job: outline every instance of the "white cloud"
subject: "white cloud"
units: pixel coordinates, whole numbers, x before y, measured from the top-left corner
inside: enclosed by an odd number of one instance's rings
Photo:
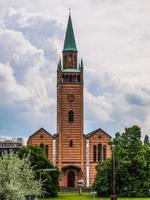
[[[0,98],[0,101],[1,107],[4,103],[6,107],[8,103],[12,104],[14,102],[26,101],[31,98],[31,95],[29,91],[23,85],[17,84],[17,83],[14,76],[13,71],[11,67],[7,65],[4,65],[0,63],[0,93],[2,98]]]
[[[111,117],[111,115],[113,111],[113,107],[111,103],[110,101],[109,103],[109,98],[108,98],[104,96],[95,96],[90,93],[89,93],[87,89],[85,89],[85,97],[86,111],[88,118],[90,118],[92,120],[97,120],[103,122],[112,120]]]
[[[56,53],[52,53],[52,58],[48,60],[44,53],[45,49],[37,45],[32,42],[35,35],[30,29],[29,32],[31,35],[30,39],[26,36],[25,31],[20,30],[13,27],[8,27],[9,19],[12,24],[18,22],[21,27],[23,22],[24,24],[26,18],[32,17],[36,20],[30,20],[30,26],[35,25],[33,21],[37,23],[36,17],[42,20],[44,15],[33,15],[24,11],[20,10],[18,16],[14,16],[18,13],[13,9],[8,9],[8,10],[3,19],[3,24],[0,30],[0,44],[1,48],[0,55],[0,93],[4,97],[0,99],[0,116],[1,120],[0,127],[1,131],[7,132],[11,129],[17,132],[18,130],[24,132],[25,132],[27,125],[29,130],[35,130],[35,127],[46,126],[44,127],[54,126],[55,122],[53,121],[55,120],[53,111],[56,103],[54,95],[55,93],[55,83],[54,85],[55,74],[51,68],[52,64],[54,66],[53,56],[58,54]],[[49,50],[55,48],[54,45],[50,45]],[[48,119],[51,119],[48,126],[47,123]],[[7,127],[6,123],[9,123],[9,128]],[[55,40],[59,40],[56,35]],[[52,21],[49,19],[50,23]],[[52,23],[55,24],[55,21]],[[61,30],[61,24],[60,27]]]
[[[11,71],[11,76],[14,81],[11,84],[18,88],[22,87],[24,91],[27,101],[21,107],[28,107],[25,120],[28,121],[27,118],[32,118],[34,130],[36,129],[38,123],[43,124],[51,130],[55,130],[53,113],[56,112],[56,63],[59,58],[63,45],[64,31],[67,19],[66,15],[68,7],[72,7],[72,17],[79,54],[84,58],[86,67],[85,72],[85,113],[86,121],[85,126],[86,132],[94,128],[100,127],[105,128],[112,134],[123,129],[126,126],[136,123],[142,127],[143,133],[149,129],[150,131],[150,125],[148,124],[150,108],[149,102],[150,98],[150,93],[149,89],[150,81],[149,77],[150,73],[150,4],[149,0],[142,1],[138,0],[115,1],[113,0],[100,1],[96,0],[80,1],[73,2],[66,0],[62,2],[58,0],[54,1],[50,0],[28,1],[14,1],[7,0],[0,4],[3,16],[0,25],[0,44],[1,48],[0,57],[0,62]],[[5,97],[13,100],[18,89],[10,94],[7,85],[4,90],[7,94]],[[40,115],[42,119],[42,123],[40,123]],[[20,102],[25,102],[23,101],[20,96]],[[38,114],[38,118],[34,117]]]
[[[9,29],[22,32],[25,38],[30,41],[30,43],[38,48],[43,49],[44,53],[44,54],[47,58],[55,61],[57,59],[58,53],[58,47],[63,34],[63,28],[62,24],[57,21],[56,19],[52,19],[45,13],[30,13],[25,10],[26,9],[16,10],[12,8],[9,8],[5,15],[4,16],[5,26]]]

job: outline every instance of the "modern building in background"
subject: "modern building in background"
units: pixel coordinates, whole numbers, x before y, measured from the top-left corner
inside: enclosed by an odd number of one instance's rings
[[[23,139],[21,138],[11,138],[13,139],[0,138],[0,155],[5,152],[9,152],[11,151],[15,152],[20,149],[23,145]]]
[[[41,146],[41,147],[47,156],[49,160],[53,162],[54,165],[58,166],[61,171],[61,187],[77,187],[79,179],[83,179],[86,187],[91,187],[93,183],[96,174],[96,170],[95,168],[98,163],[110,157],[111,156],[111,152],[109,144],[108,144],[111,139],[110,135],[100,128],[91,132],[91,133],[84,135],[84,99],[83,95],[84,83],[84,67],[83,60],[78,61],[78,52],[75,40],[71,17],[69,14],[68,22],[62,55],[62,61],[60,60],[58,64],[57,71],[57,134],[53,135],[49,133],[44,129],[42,128],[29,137],[27,144],[37,145]]]

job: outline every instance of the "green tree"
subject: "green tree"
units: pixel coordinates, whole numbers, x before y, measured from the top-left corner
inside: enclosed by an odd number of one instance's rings
[[[111,193],[111,177],[112,179],[111,175],[112,173],[111,169],[112,171],[111,164],[111,159],[107,159],[106,161],[102,162],[102,163],[97,165],[96,168],[97,173],[95,179],[94,185],[93,186],[96,191],[97,191],[99,197],[100,196],[109,196]]]
[[[145,177],[149,178],[148,179],[148,181],[149,183],[148,183],[146,188],[149,187],[150,189],[150,186],[149,182],[150,184],[150,147],[149,136],[148,138],[145,143],[145,140],[144,142],[145,156],[146,161],[147,159],[147,163],[145,167],[146,169]],[[149,188],[149,192],[150,190]]]
[[[150,176],[149,161],[150,157],[149,150],[150,150],[148,145],[145,146],[142,142],[141,137],[141,131],[139,127],[137,126],[132,126],[134,127],[126,128],[124,133],[120,134],[121,133],[117,133],[111,144],[115,145],[114,151],[115,155],[116,165],[116,190],[118,195],[123,196],[138,196],[136,197],[150,196],[150,182],[149,180]],[[110,159],[99,164],[98,163],[97,170],[97,174],[95,180],[94,186],[96,190],[97,190],[99,195],[110,195],[110,191],[112,180],[112,170],[110,166],[112,161],[111,157]],[[102,184],[102,182],[102,178],[107,184],[107,185],[104,191]]]
[[[41,193],[41,182],[35,179],[35,174],[30,164],[28,157],[21,159],[19,158],[17,154],[10,152],[9,154],[5,153],[0,157],[0,199],[3,200],[25,200],[25,195],[29,195],[33,194],[38,195]]]
[[[56,169],[51,162],[47,159],[46,155],[44,154],[42,150],[39,146],[28,145],[21,148],[18,153],[19,157],[24,158],[22,157],[27,157],[29,154],[29,159],[36,175],[36,178],[39,180],[41,178],[43,185],[44,196],[47,197],[52,197],[57,196],[59,189],[59,177],[60,173],[57,167]],[[55,168],[55,171],[47,172],[42,169],[53,169]]]

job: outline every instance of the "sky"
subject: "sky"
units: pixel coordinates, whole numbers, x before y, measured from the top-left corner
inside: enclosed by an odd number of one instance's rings
[[[68,0],[9,0],[1,0],[0,3],[0,137],[22,137],[27,138],[41,127],[44,128],[52,134],[56,133],[56,74],[57,64],[62,53],[63,45],[68,18],[69,8],[71,8],[71,14],[77,46],[79,53],[79,61],[83,57],[84,65],[84,134],[88,133],[98,128],[103,128],[109,135],[114,136],[116,132],[123,132],[125,127],[129,127],[133,125],[137,125],[141,127],[142,135],[148,134],[150,137],[150,0],[78,0],[74,1]]]

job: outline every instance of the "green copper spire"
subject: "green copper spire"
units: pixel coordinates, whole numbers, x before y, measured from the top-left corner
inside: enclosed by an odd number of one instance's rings
[[[71,15],[69,12],[69,16],[68,23],[66,33],[64,45],[63,52],[65,52],[72,51],[77,52],[77,50],[74,34],[73,28],[72,24]]]

